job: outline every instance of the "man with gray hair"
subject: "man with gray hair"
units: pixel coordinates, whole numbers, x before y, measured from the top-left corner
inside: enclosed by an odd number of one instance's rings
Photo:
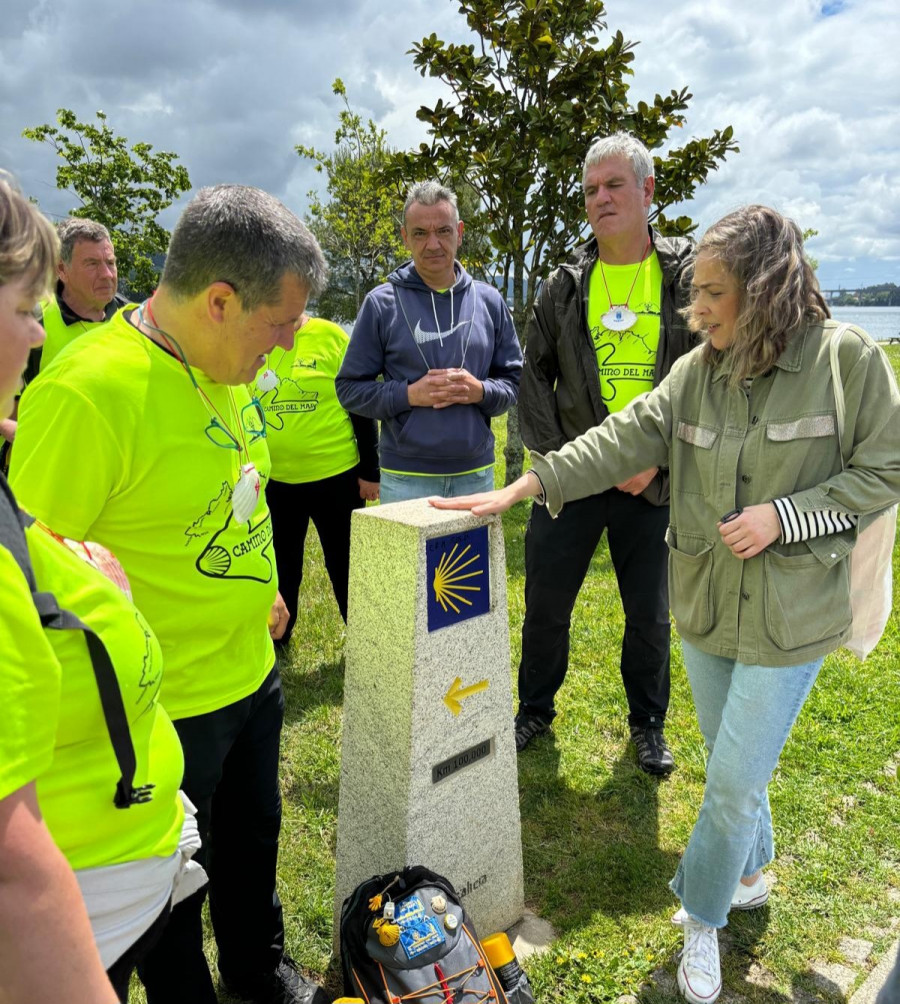
[[[60,350],[92,326],[109,320],[127,301],[117,293],[118,274],[115,253],[107,227],[88,219],[70,218],[59,223],[57,230],[60,241],[60,256],[56,294],[42,304],[43,323],[46,335],[41,357],[41,367],[45,368]]]
[[[102,225],[89,219],[69,218],[57,225],[60,248],[55,295],[48,296],[40,305],[41,322],[45,330],[45,344],[32,350],[22,383],[27,386],[50,361],[70,342],[91,328],[110,319],[127,301],[117,293],[117,270],[115,254],[108,230]],[[9,445],[15,439],[17,403],[11,418],[0,421],[0,435],[7,441],[0,452],[0,469],[5,469]]]
[[[506,412],[516,401],[523,356],[507,305],[495,286],[472,279],[456,258],[465,225],[459,220],[455,193],[433,180],[412,185],[406,200],[401,235],[413,258],[390,274],[387,281],[370,292],[362,304],[336,383],[337,396],[346,411],[380,420],[381,503],[438,495],[447,497],[493,489],[494,440],[489,420]]]
[[[556,450],[658,384],[694,341],[679,311],[687,302],[687,289],[679,282],[692,245],[684,238],[665,238],[647,224],[654,190],[653,161],[645,146],[629,134],[619,133],[595,142],[587,153],[583,174],[584,207],[594,235],[543,283],[529,323],[519,409],[523,442],[540,453]],[[670,690],[670,632],[667,583],[668,472],[652,468],[609,491],[567,505],[557,519],[551,519],[542,505],[534,505],[526,534],[525,613],[519,674],[519,708],[514,725],[518,751],[549,729],[555,714],[554,698],[567,673],[570,621],[575,601],[605,528],[625,616],[620,668],[629,708],[628,722],[641,769],[660,776],[675,768],[663,731]]]
[[[149,692],[157,688],[182,742],[185,764],[183,789],[195,806],[203,847],[197,856],[210,876],[210,913],[219,951],[220,984],[238,998],[269,1004],[325,1004],[325,993],[304,978],[284,952],[284,926],[275,881],[281,807],[278,773],[283,696],[272,643],[284,630],[288,614],[277,593],[271,522],[263,491],[270,469],[263,410],[246,388],[276,346],[290,348],[308,299],[322,289],[327,272],[321,250],[304,224],[276,199],[258,190],[234,185],[202,189],[185,209],[175,229],[160,286],[151,299],[85,334],[53,362],[24,396],[12,476],[24,506],[61,537],[102,542],[118,556],[129,578],[135,602],[156,630],[164,653],[165,677],[145,680]],[[215,1004],[216,995],[203,951],[202,888],[175,906],[160,942],[138,966],[150,1004]]]

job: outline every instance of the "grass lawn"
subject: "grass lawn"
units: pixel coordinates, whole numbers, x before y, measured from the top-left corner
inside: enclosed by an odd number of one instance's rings
[[[675,960],[682,936],[668,919],[678,904],[667,888],[696,817],[704,782],[704,752],[677,643],[673,652],[672,697],[667,732],[679,769],[661,784],[640,772],[627,740],[626,707],[618,670],[622,615],[606,545],[598,550],[573,616],[570,672],[560,696],[554,739],[540,739],[519,760],[527,906],[554,925],[559,937],[551,951],[526,965],[539,1002],[604,1002],[630,993],[646,1004],[672,1000]],[[724,999],[771,1004],[793,1000],[845,1000],[834,984],[816,982],[811,966],[847,963],[842,938],[871,941],[870,961],[857,963],[856,985],[897,935],[890,922],[900,915],[900,805],[897,770],[900,759],[900,638],[898,549],[895,553],[895,610],[882,643],[864,664],[843,653],[830,656],[789,740],[771,787],[778,856],[769,871],[775,887],[766,908],[733,916],[722,936]],[[295,639],[283,676],[288,700],[282,764],[285,811],[279,877],[291,954],[339,996],[339,974],[329,967],[341,732],[342,626],[314,537],[308,552]],[[512,668],[516,666],[523,607],[523,545],[527,507],[505,516]],[[900,347],[888,349],[895,370],[900,372]],[[494,422],[499,441],[503,438],[502,422]]]

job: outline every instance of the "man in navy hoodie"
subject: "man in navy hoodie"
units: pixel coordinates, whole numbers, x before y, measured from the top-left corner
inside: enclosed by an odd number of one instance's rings
[[[448,497],[493,489],[494,440],[489,420],[506,412],[516,402],[522,367],[522,353],[507,305],[496,287],[472,279],[455,257],[465,226],[459,219],[455,193],[432,180],[413,185],[407,196],[401,235],[413,258],[390,274],[388,281],[370,292],[362,304],[336,384],[338,399],[347,411],[380,420],[381,503],[438,495]]]

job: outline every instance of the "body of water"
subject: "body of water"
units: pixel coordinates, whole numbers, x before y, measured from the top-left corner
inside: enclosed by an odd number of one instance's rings
[[[830,307],[833,316],[837,321],[854,324],[862,328],[875,340],[885,340],[891,337],[900,336],[900,307],[855,307],[849,306],[841,307]]]

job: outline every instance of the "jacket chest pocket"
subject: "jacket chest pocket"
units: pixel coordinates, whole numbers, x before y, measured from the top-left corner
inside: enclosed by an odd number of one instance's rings
[[[770,420],[765,427],[767,460],[771,459],[771,468],[768,479],[772,492],[784,493],[811,486],[829,477],[840,464],[838,434],[834,413],[823,413],[803,416],[786,420]]]
[[[720,439],[720,431],[710,426],[693,423],[683,420],[677,420],[675,427],[677,458],[671,465],[672,482],[672,490],[681,494],[708,497],[713,494],[716,481],[715,473],[718,452],[716,448]]]

